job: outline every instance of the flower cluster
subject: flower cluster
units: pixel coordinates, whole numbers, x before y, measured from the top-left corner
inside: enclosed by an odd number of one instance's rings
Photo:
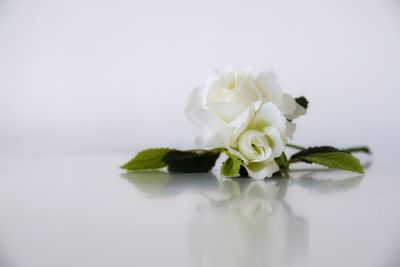
[[[280,168],[274,159],[281,155],[288,140],[292,138],[296,126],[293,120],[305,113],[305,108],[296,102],[294,98],[287,94],[283,93],[279,82],[273,70],[266,71],[256,74],[249,68],[242,70],[228,68],[210,76],[206,84],[192,91],[186,110],[186,114],[189,120],[202,128],[203,133],[197,140],[197,144],[205,148],[215,148],[222,147],[238,158],[246,169],[250,177],[257,179],[261,179],[272,176]]]
[[[296,128],[295,119],[304,114],[308,106],[308,101],[304,96],[296,98],[282,92],[281,86],[272,70],[256,73],[251,69],[236,70],[231,68],[227,68],[211,75],[203,86],[194,89],[190,96],[185,112],[189,120],[202,129],[202,133],[196,140],[197,145],[202,149],[188,150],[182,150],[167,148],[154,148],[141,151],[136,156],[121,167],[130,171],[159,169],[167,167],[170,172],[209,172],[213,167],[221,154],[225,154],[228,158],[222,164],[220,174],[227,177],[248,176],[258,180],[270,177],[278,172],[283,175],[288,175],[290,164],[297,163],[318,164],[329,168],[350,171],[363,174],[364,170],[359,160],[351,154],[355,152],[371,153],[367,147],[355,147],[344,149],[340,149],[330,146],[304,147],[287,143],[292,138]],[[300,150],[288,158],[284,150],[287,146]]]

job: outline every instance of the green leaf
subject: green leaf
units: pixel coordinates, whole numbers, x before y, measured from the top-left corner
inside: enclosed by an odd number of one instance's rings
[[[282,153],[280,157],[275,158],[275,161],[278,165],[281,171],[286,175],[288,175],[289,167],[289,162],[287,158],[285,153]]]
[[[297,103],[298,104],[304,108],[305,109],[309,108],[308,107],[309,102],[308,101],[304,96],[300,96],[302,97],[295,98],[295,100]]]
[[[231,177],[235,176],[239,173],[241,165],[241,161],[235,156],[229,152],[228,151],[224,152],[228,155],[228,159],[222,164],[221,171],[221,175],[227,177]]]
[[[368,154],[372,154],[370,149],[368,148],[370,147],[364,146],[361,146],[357,147],[352,147],[344,149],[342,149],[343,152],[347,152],[351,153],[362,152]]]
[[[312,147],[302,150],[301,151],[296,153],[291,156],[291,160],[298,158],[301,158],[310,155],[320,153],[336,152],[340,150],[336,148],[331,146],[320,146],[318,147]]]
[[[173,150],[168,153],[164,156],[163,160],[168,166],[168,170],[172,172],[181,172],[185,173],[202,172],[207,172],[211,170],[215,164],[216,161],[220,154],[220,152],[214,151],[183,151]]]
[[[327,153],[318,153],[306,156],[303,159],[304,162],[311,163],[315,163],[329,168],[336,169],[351,171],[358,173],[364,174],[363,168],[359,160],[355,157],[348,153],[344,152],[329,152]]]
[[[154,148],[152,149],[147,149],[140,152],[132,159],[128,162],[121,166],[121,168],[129,170],[133,170],[154,169],[158,169],[166,166],[166,164],[163,160],[166,154],[175,150],[168,148]]]

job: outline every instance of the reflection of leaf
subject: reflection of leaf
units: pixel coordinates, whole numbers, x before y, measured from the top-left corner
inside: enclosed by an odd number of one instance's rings
[[[302,187],[316,191],[320,193],[332,193],[346,191],[356,187],[361,183],[362,179],[362,175],[351,176],[349,177],[349,173],[338,172],[336,171],[329,172],[315,172],[309,173],[298,178],[293,179],[294,182]]]
[[[171,197],[187,191],[199,191],[216,190],[218,187],[218,182],[215,176],[211,173],[192,173],[188,174],[180,173],[170,173],[162,171],[130,171],[126,173],[122,173],[121,176],[134,186],[135,188],[149,197]]]
[[[168,173],[160,171],[130,171],[121,175],[124,178],[132,184],[137,188],[151,195],[160,194],[163,190],[171,181],[171,177]]]
[[[239,184],[235,181],[231,179],[223,179],[222,181],[222,185],[223,189],[227,191],[231,196],[237,198],[241,196],[241,190]]]

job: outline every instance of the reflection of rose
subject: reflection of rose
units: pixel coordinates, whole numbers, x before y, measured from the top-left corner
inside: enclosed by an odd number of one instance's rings
[[[170,173],[162,171],[130,171],[120,175],[130,183],[138,190],[143,193],[148,197],[169,197],[178,195],[183,192],[192,190],[197,191],[212,190],[219,184],[212,173],[194,173],[188,174],[174,173]]]
[[[281,200],[276,199],[278,189],[273,183],[257,182],[252,182],[241,197],[227,202],[222,206],[209,205],[202,210],[190,226],[192,235],[190,241],[197,266],[227,266],[231,267],[238,266],[278,266],[284,263],[299,247],[293,247],[293,244],[299,244],[299,233],[304,234],[306,225],[304,219],[294,216]],[[304,244],[300,244],[303,249]]]

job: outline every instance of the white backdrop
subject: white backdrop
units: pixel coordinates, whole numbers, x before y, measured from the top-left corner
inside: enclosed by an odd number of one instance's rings
[[[29,153],[80,153],[132,152],[150,146],[190,147],[197,129],[188,122],[183,113],[190,90],[204,82],[210,72],[228,65],[236,67],[252,66],[260,70],[269,64],[274,68],[287,92],[295,96],[305,95],[311,101],[307,116],[299,120],[294,142],[302,144],[321,144],[346,145],[369,144],[377,154],[393,154],[400,131],[398,115],[400,94],[400,2],[395,0],[295,1],[221,0],[188,1],[184,0],[108,1],[80,0],[61,1],[41,0],[0,0],[0,153],[10,154]]]

